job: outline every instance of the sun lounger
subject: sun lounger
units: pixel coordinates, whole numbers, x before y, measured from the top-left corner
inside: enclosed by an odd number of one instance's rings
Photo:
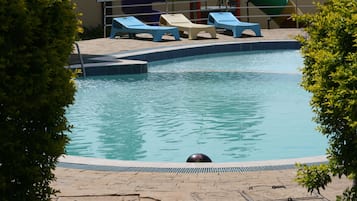
[[[166,34],[171,34],[174,36],[175,40],[179,40],[180,38],[178,29],[175,27],[166,27],[154,26],[150,26],[142,22],[136,18],[132,16],[127,16],[129,17],[123,17],[113,18],[112,26],[111,31],[110,38],[114,38],[117,33],[129,33],[129,36],[132,37],[139,33],[148,33],[152,35],[153,37],[153,41],[157,42],[162,40],[162,36]]]
[[[243,31],[247,29],[249,29],[255,32],[256,36],[261,36],[261,29],[259,24],[257,23],[240,22],[232,13],[228,12],[210,12],[208,18],[208,23],[209,25],[213,25],[217,28],[222,28],[233,31],[233,37],[238,38],[236,37],[241,37]]]
[[[178,28],[180,32],[187,32],[188,34],[188,38],[191,39],[197,39],[197,34],[202,31],[207,32],[211,35],[212,38],[216,38],[216,31],[214,26],[201,24],[193,23],[187,18],[182,14],[162,14],[160,17],[159,24],[162,26],[174,26]]]

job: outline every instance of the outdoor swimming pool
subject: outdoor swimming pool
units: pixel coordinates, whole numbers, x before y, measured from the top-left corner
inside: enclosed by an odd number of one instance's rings
[[[74,127],[70,135],[71,141],[66,151],[70,155],[123,160],[150,161],[184,162],[189,155],[198,152],[205,153],[215,162],[234,162],[293,158],[324,155],[327,140],[315,130],[316,125],[311,121],[313,116],[309,104],[309,94],[299,86],[301,75],[297,69],[304,64],[298,50],[276,50],[272,51],[255,51],[226,53],[182,58],[149,63],[149,74],[107,76],[103,77],[89,77],[77,80],[76,103],[68,109],[67,118]]]

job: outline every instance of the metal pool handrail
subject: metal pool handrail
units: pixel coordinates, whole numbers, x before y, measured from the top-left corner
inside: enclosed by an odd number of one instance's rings
[[[79,56],[81,68],[83,77],[85,78],[86,77],[86,73],[84,63],[83,58],[81,54],[79,46],[77,42],[75,42],[75,44],[77,51],[78,56]]]

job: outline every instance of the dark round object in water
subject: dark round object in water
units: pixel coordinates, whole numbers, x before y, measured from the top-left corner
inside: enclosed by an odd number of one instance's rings
[[[193,154],[188,157],[186,161],[187,162],[212,162],[212,161],[207,155],[200,153],[195,153],[197,154]]]

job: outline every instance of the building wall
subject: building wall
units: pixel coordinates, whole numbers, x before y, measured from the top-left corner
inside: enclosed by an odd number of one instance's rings
[[[103,26],[103,14],[102,3],[98,3],[97,0],[73,0],[77,5],[77,11],[83,14],[81,18],[84,27],[90,28],[93,27]],[[164,12],[181,11],[185,11],[189,10],[189,4],[179,4],[167,6],[160,3],[153,3],[153,8]],[[249,8],[249,15],[253,16],[248,19],[252,22],[257,22],[261,24],[262,28],[267,28],[268,24],[268,17],[253,17],[254,16],[259,16],[266,15],[262,11],[258,9]],[[246,22],[247,18],[246,0],[241,0],[241,20]],[[205,6],[207,3],[207,6],[217,6],[218,0],[205,0],[208,2],[204,4],[204,0],[202,0],[201,6]],[[313,0],[293,0],[291,1],[297,2],[301,5],[312,5]],[[116,8],[112,10],[114,15],[123,15],[123,14],[120,8]],[[270,21],[270,28],[278,28],[279,26],[274,21]],[[308,8],[302,11],[305,13],[310,13],[315,11],[315,9]],[[121,5],[120,1],[115,1],[117,2],[113,2],[113,5]],[[315,0],[314,1],[322,3],[326,0]],[[251,3],[248,3],[249,6],[255,6]],[[185,13],[186,16],[189,16],[189,13]]]
[[[84,27],[90,28],[100,26],[102,26],[103,22],[103,18],[102,14],[103,12],[101,3],[97,3],[97,1],[95,0],[73,0],[73,2],[77,4],[76,11],[83,14],[82,15],[80,18],[82,21]]]

